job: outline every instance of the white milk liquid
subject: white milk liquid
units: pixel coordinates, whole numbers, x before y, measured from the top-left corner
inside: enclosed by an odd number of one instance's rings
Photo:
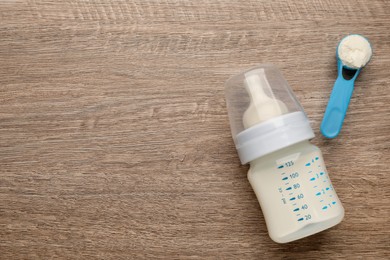
[[[337,224],[341,221],[344,215],[344,210],[332,185],[325,167],[321,152],[317,147],[309,143],[309,141],[305,141],[270,154],[251,162],[251,167],[248,173],[248,178],[259,201],[264,215],[270,236],[275,242],[284,243],[288,242],[314,234]]]

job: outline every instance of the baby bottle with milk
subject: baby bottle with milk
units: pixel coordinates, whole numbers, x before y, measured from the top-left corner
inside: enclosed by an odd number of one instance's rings
[[[314,136],[312,129],[304,111],[278,69],[271,65],[262,65],[234,76],[226,82],[226,98],[232,135],[242,164],[250,163],[248,178],[261,207],[271,239],[279,243],[285,243],[309,236],[338,224],[343,219],[344,210],[329,178],[320,149],[309,142]]]

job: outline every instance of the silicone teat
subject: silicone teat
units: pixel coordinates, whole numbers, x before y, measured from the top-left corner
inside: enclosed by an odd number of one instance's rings
[[[328,138],[335,138],[340,133],[343,123],[354,88],[354,83],[361,70],[369,61],[372,55],[372,49],[368,40],[360,35],[349,35],[341,40],[337,48],[337,51],[338,77],[334,85],[320,128],[323,135]],[[345,79],[343,75],[343,69],[353,70],[354,76],[350,79]]]
[[[264,69],[258,69],[249,72],[245,74],[245,87],[250,97],[250,104],[248,108],[245,112],[243,116],[243,123],[245,128],[248,128],[257,124],[265,121],[272,118],[279,116],[288,112],[286,105],[282,102],[274,97],[271,87],[267,79],[265,74]],[[272,96],[272,97],[267,95],[266,91]]]

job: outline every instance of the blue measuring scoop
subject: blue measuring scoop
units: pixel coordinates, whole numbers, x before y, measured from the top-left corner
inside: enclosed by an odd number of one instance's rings
[[[335,138],[340,133],[342,126],[352,95],[354,89],[354,85],[355,81],[359,74],[361,70],[369,61],[361,67],[357,69],[349,67],[343,63],[339,55],[339,48],[344,39],[351,36],[351,34],[342,39],[338,45],[336,52],[338,72],[338,77],[334,85],[320,128],[321,132],[325,137],[330,138]],[[354,76],[350,79],[345,79],[343,75],[343,69],[351,70],[349,71],[354,72]],[[368,41],[367,39],[359,35],[361,37]]]

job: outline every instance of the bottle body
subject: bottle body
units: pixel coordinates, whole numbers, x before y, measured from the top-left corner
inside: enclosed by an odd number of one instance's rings
[[[251,163],[248,178],[261,206],[270,236],[275,242],[284,243],[296,240],[316,233],[338,224],[344,216],[344,210],[336,194],[328,176],[320,150],[307,141],[315,137],[307,117],[292,91],[278,69],[272,65],[263,64],[243,72],[230,78],[226,83],[226,100],[233,139],[242,164]]]
[[[250,162],[250,168],[248,172],[248,179],[257,197],[263,212],[266,222],[270,237],[276,242],[280,243],[284,243],[299,239],[319,232],[340,223],[344,215],[344,210],[338,197],[332,185],[324,164],[321,151],[315,146],[308,141],[303,141],[259,158]]]

